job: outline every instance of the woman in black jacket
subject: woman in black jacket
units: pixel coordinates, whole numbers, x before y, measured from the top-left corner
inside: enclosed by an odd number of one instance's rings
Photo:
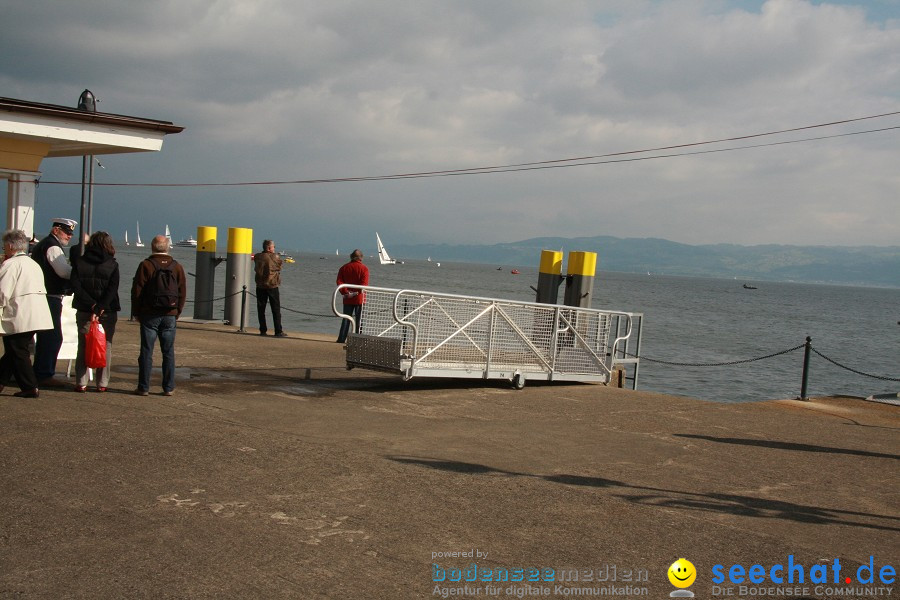
[[[106,333],[106,366],[96,370],[96,388],[98,392],[105,392],[109,381],[111,362],[111,349],[117,318],[117,312],[121,310],[118,292],[119,282],[119,269],[111,236],[106,232],[100,231],[93,234],[86,245],[84,255],[73,259],[71,281],[74,291],[73,306],[76,310],[76,321],[78,329],[78,348],[76,360],[76,392],[85,392],[88,381],[87,368],[85,364],[85,341],[93,315],[97,315]]]

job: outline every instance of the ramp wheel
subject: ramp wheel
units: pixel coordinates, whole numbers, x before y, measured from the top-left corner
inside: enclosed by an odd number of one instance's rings
[[[512,385],[516,390],[520,390],[524,388],[526,381],[524,377],[521,373],[516,373],[512,379]]]

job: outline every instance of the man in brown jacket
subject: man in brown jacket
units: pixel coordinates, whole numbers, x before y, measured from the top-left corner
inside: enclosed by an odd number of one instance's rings
[[[282,327],[281,319],[279,286],[281,281],[282,258],[274,252],[275,246],[273,240],[264,240],[261,252],[256,253],[254,257],[257,305],[260,335],[267,336],[266,309],[266,304],[270,302],[271,306],[275,337],[288,337]]]
[[[153,254],[140,263],[135,274],[131,294],[133,313],[140,323],[141,343],[139,357],[139,381],[134,394],[147,397],[149,391],[155,342],[159,337],[162,356],[162,383],[163,395],[172,396],[175,386],[175,356],[174,347],[177,318],[183,310],[186,300],[186,277],[182,266],[169,255],[170,242],[164,235],[158,235],[150,242]]]

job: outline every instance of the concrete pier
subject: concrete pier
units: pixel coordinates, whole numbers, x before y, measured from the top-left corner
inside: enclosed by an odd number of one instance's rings
[[[520,392],[499,381],[410,380],[344,368],[342,347],[329,335],[293,333],[286,339],[237,334],[234,327],[180,322],[176,339],[177,387],[174,397],[159,396],[159,354],[150,397],[131,396],[137,378],[138,326],[123,319],[116,330],[112,381],[108,393],[42,390],[39,400],[14,399],[8,387],[0,398],[0,598],[288,598],[393,599],[441,597],[441,589],[469,587],[473,598],[491,594],[487,586],[549,588],[542,597],[567,597],[555,586],[644,588],[647,597],[664,598],[673,590],[665,571],[679,556],[689,559],[699,572],[691,589],[699,599],[713,597],[712,567],[788,564],[805,564],[809,597],[823,597],[809,581],[809,567],[839,561],[848,577],[862,564],[899,566],[900,520],[897,468],[900,457],[900,413],[897,408],[845,397],[728,404],[583,384],[530,384]],[[435,563],[442,570],[540,568],[592,570],[607,581],[535,583],[435,582]],[[890,597],[900,597],[896,580]]]

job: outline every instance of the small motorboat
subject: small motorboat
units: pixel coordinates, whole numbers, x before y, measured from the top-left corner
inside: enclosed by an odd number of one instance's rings
[[[511,272],[511,274],[517,275],[521,273],[520,272],[518,269],[512,269]]]
[[[743,286],[744,289],[752,290],[759,289],[755,286],[753,286],[745,283]]]

